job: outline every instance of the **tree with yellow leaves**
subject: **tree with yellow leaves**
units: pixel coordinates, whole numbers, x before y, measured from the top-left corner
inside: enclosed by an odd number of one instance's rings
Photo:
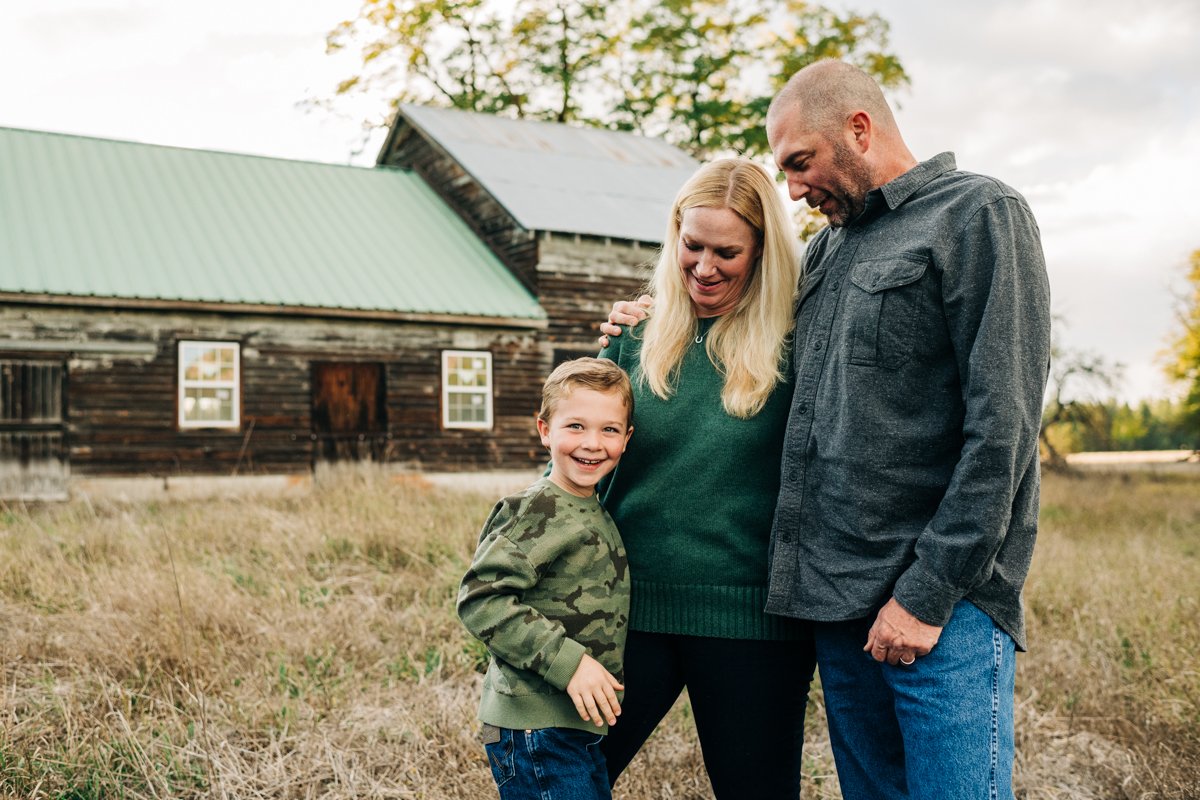
[[[1200,250],[1196,250],[1191,255],[1187,273],[1188,288],[1179,298],[1177,318],[1177,326],[1169,352],[1171,359],[1167,366],[1167,373],[1169,377],[1185,385],[1184,406],[1183,413],[1186,427],[1193,435],[1193,446],[1200,450]]]

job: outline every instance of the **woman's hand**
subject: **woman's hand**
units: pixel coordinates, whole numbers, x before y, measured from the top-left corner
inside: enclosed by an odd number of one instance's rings
[[[600,324],[602,335],[599,339],[599,343],[602,348],[609,346],[608,336],[620,336],[620,330],[618,325],[635,326],[648,317],[654,301],[652,296],[645,294],[638,298],[636,302],[626,301],[619,301],[614,303],[607,321]]]

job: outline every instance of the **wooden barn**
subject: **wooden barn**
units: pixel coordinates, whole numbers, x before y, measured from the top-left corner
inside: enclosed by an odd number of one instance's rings
[[[595,325],[614,297],[631,294],[643,281],[672,196],[696,164],[674,149],[630,135],[406,107],[373,170],[0,128],[0,498],[64,497],[71,476],[174,476],[308,473],[318,461],[369,458],[426,470],[514,469],[535,466],[545,457],[530,425],[542,378],[556,360],[595,350]],[[486,160],[509,165],[508,171],[486,168]]]

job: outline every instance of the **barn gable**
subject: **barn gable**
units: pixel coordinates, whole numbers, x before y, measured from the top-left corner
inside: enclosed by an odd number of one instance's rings
[[[402,105],[377,160],[378,165],[408,168],[422,176],[535,295],[549,317],[544,343],[554,361],[595,350],[596,322],[605,317],[612,300],[635,295],[646,283],[675,194],[700,165],[690,156],[664,142],[626,133],[529,120],[515,120],[451,109]]]

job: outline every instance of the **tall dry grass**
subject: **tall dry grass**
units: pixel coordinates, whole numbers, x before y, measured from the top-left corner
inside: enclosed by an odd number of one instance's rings
[[[133,504],[81,500],[56,507],[0,509],[0,796],[27,798],[478,798],[495,796],[472,721],[485,651],[462,631],[453,614],[453,594],[493,497],[443,490],[362,468],[329,475],[308,496]],[[1197,796],[1198,737],[1196,652],[1200,533],[1200,480],[1047,480],[1044,530],[1028,592],[1033,651],[1020,660],[1018,793],[1025,798],[1183,798]],[[703,798],[710,795],[685,703],[681,702],[618,787],[618,798]],[[809,719],[804,797],[838,797],[818,693]]]
[[[1019,749],[1027,759],[1077,743],[1074,753],[1064,754],[1065,772],[1091,774],[1109,798],[1200,798],[1200,470],[1190,473],[1120,473],[1053,476],[1044,481],[1040,533],[1026,595],[1031,652],[1019,662],[1018,685],[1019,699],[1036,713],[1039,724],[1020,732]]]

